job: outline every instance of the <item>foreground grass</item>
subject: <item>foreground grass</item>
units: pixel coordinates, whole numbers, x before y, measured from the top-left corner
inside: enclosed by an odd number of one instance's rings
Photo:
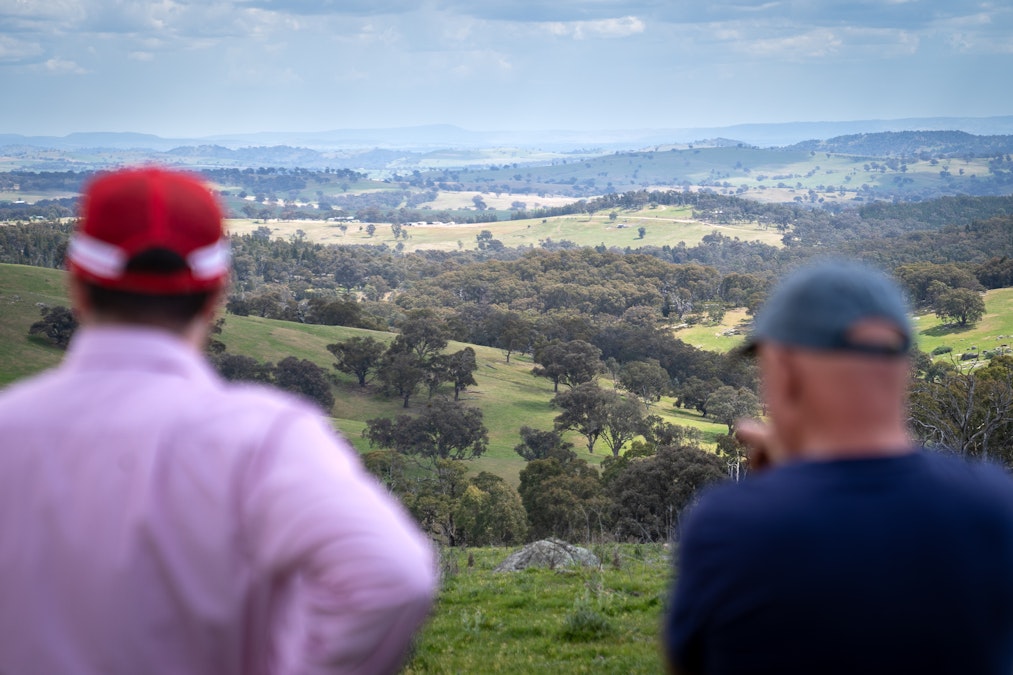
[[[661,544],[630,545],[614,544],[591,547],[602,562],[600,568],[531,569],[514,573],[496,573],[491,570],[515,549],[495,548],[444,551],[444,580],[433,617],[421,633],[414,653],[403,673],[662,673],[659,634],[670,578],[670,563],[667,549]],[[474,567],[467,566],[469,555],[473,556]]]

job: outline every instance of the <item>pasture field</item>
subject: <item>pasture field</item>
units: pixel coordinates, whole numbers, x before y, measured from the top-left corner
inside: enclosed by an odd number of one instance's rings
[[[266,225],[274,237],[289,238],[301,231],[308,240],[325,244],[352,245],[386,245],[392,248],[402,245],[405,251],[428,249],[449,251],[477,249],[476,235],[487,229],[507,247],[527,246],[538,247],[543,242],[568,240],[580,246],[630,247],[696,245],[707,235],[718,232],[725,236],[780,246],[782,234],[773,228],[763,228],[755,224],[743,223],[724,225],[711,224],[693,220],[688,209],[659,208],[654,210],[622,211],[614,221],[605,213],[560,216],[543,219],[509,220],[472,224],[451,224],[441,223],[404,226],[409,239],[396,239],[390,224],[377,224],[373,237],[368,234],[365,223],[341,223],[310,220],[283,220],[232,219],[228,221],[229,232],[236,234],[249,234]],[[639,233],[640,226],[646,230],[642,238]]]
[[[985,295],[986,314],[976,325],[964,327],[944,324],[938,317],[931,313],[922,314],[914,317],[915,334],[920,350],[930,353],[938,347],[951,347],[953,352],[937,357],[946,360],[954,357],[962,367],[975,366],[980,362],[973,360],[963,362],[959,361],[960,355],[965,353],[991,351],[1001,348],[1013,348],[1013,288],[1003,288],[988,291]]]
[[[659,635],[671,575],[669,549],[663,544],[603,544],[590,547],[602,562],[600,568],[529,569],[521,572],[497,573],[492,571],[514,548],[443,549],[444,578],[434,614],[419,636],[414,653],[403,671],[405,675],[429,673],[596,673],[651,674],[663,672]],[[469,555],[473,557],[474,567],[466,566]]]
[[[742,344],[747,334],[751,319],[743,308],[737,308],[726,312],[722,321],[716,324],[707,322],[676,328],[673,333],[675,337],[687,343],[700,349],[722,353],[726,352]]]
[[[361,453],[370,448],[361,435],[368,419],[417,411],[428,400],[424,391],[411,398],[409,410],[402,409],[400,399],[383,397],[371,389],[361,390],[353,378],[332,368],[333,358],[325,345],[356,335],[369,335],[384,341],[393,339],[393,334],[342,327],[311,325],[227,314],[221,338],[230,353],[244,354],[262,361],[276,362],[289,355],[315,362],[334,377],[336,403],[330,413],[333,423]],[[512,449],[520,442],[518,430],[523,425],[549,430],[558,411],[549,404],[554,394],[550,380],[533,376],[531,356],[513,354],[508,365],[504,351],[492,347],[474,346],[478,367],[474,375],[478,385],[461,392],[461,402],[482,409],[489,436],[488,452],[468,464],[473,472],[490,471],[516,485],[524,462]],[[0,265],[0,300],[4,313],[0,328],[0,386],[58,363],[63,352],[27,335],[28,327],[41,317],[36,303],[67,305],[62,271],[15,265]],[[713,444],[716,436],[725,432],[725,427],[700,417],[698,413],[675,408],[673,399],[667,397],[652,406],[650,412],[672,422],[701,429],[705,444]],[[609,453],[600,442],[594,454],[588,454],[582,438],[573,432],[567,436],[581,457],[596,465]],[[453,352],[463,348],[465,344],[452,342],[447,348]],[[601,386],[612,386],[605,379]]]

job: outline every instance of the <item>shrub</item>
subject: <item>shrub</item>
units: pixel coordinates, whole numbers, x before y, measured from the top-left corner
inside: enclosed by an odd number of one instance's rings
[[[943,345],[944,346],[939,346],[932,350],[931,355],[934,356],[938,356],[952,352],[952,347]]]
[[[610,621],[600,610],[601,601],[593,602],[587,593],[574,602],[573,610],[566,617],[561,634],[563,639],[573,642],[578,642],[599,640],[613,634],[615,629]]]

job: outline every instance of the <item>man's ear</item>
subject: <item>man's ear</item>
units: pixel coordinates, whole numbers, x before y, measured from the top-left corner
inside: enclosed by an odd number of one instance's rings
[[[784,388],[783,393],[787,400],[792,403],[798,402],[803,395],[802,378],[798,365],[787,350],[783,350],[780,355],[780,368],[784,379],[783,386]]]
[[[200,314],[201,318],[210,323],[214,321],[215,317],[224,307],[228,291],[228,286],[223,286],[210,294],[207,301]]]

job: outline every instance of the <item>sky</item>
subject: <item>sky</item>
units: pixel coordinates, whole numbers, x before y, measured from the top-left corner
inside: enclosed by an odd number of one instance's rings
[[[1013,114],[1013,4],[1006,0],[263,0],[0,0],[0,134],[61,135],[73,132],[128,131],[180,138],[265,131],[315,131],[450,124],[477,131],[598,130],[713,127],[745,123],[860,120],[942,116],[981,117]]]

